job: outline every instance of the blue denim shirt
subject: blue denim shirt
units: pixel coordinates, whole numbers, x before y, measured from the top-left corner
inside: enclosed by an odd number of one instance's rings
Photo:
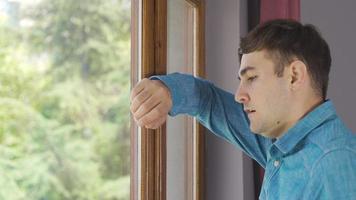
[[[306,199],[331,199],[335,200],[356,199],[356,136],[348,129],[337,115],[330,99],[314,109],[292,127],[279,139],[273,140],[251,132],[249,128],[249,121],[243,110],[243,105],[236,102],[233,95],[216,87],[208,81],[183,74],[176,73],[165,76],[155,76],[150,79],[160,79],[170,89],[173,102],[173,106],[169,114],[173,116],[180,114],[188,114],[197,118],[201,123],[215,134],[238,147],[265,168],[265,174],[259,199],[279,199],[283,200]]]

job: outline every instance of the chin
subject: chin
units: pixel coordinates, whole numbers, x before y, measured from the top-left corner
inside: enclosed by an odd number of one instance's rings
[[[268,133],[263,131],[264,130],[255,129],[257,128],[250,127],[251,132],[256,133],[254,134],[260,135],[267,138],[271,138],[271,139],[275,138],[274,136]]]
[[[250,131],[256,134],[262,135],[260,131],[258,131],[260,130],[250,125]]]

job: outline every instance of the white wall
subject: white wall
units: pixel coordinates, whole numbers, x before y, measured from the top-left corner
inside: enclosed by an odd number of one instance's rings
[[[239,65],[238,54],[239,40],[241,35],[244,35],[247,31],[247,0],[206,0],[206,66],[207,78],[213,82],[218,86],[234,93],[239,83],[237,77]],[[206,200],[247,200],[254,199],[254,191],[252,171],[252,161],[244,156],[241,151],[236,149],[235,147],[210,133],[206,134]]]
[[[349,127],[356,133],[356,85],[355,81],[356,71],[355,57],[356,53],[356,41],[355,37],[356,33],[356,14],[355,10],[356,6],[356,1],[352,0],[334,1],[336,0],[301,0],[301,21],[304,23],[310,23],[317,26],[328,43],[331,49],[332,59],[333,59],[330,74],[330,78],[328,96],[334,103],[338,113]]]

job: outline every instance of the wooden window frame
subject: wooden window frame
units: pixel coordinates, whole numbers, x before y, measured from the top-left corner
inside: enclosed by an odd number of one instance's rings
[[[145,78],[157,74],[167,74],[167,0],[131,0],[131,85],[134,86],[138,81],[138,77]],[[131,116],[131,159],[130,200],[166,200],[166,157],[167,153],[166,146],[166,126],[165,124],[158,129],[152,130],[143,128],[139,129]],[[185,0],[196,8],[197,14],[197,56],[196,63],[197,69],[194,73],[200,77],[205,77],[205,4],[204,0]],[[204,200],[204,151],[205,147],[204,128],[201,124],[195,121],[196,125],[196,143],[195,150],[197,154],[195,158],[196,167],[195,180],[195,186],[196,190],[194,200]],[[141,134],[138,133],[140,129]]]

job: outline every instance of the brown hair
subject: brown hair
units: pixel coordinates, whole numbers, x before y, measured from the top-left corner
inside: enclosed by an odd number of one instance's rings
[[[262,50],[267,50],[270,56],[275,63],[275,72],[277,76],[283,76],[284,67],[289,64],[295,59],[297,59],[305,63],[312,80],[312,86],[318,95],[319,95],[324,99],[326,98],[331,60],[329,46],[314,26],[309,24],[304,25],[296,21],[288,19],[279,19],[268,21],[258,26],[248,33],[246,37],[242,38],[241,37],[239,53],[240,55]]]

